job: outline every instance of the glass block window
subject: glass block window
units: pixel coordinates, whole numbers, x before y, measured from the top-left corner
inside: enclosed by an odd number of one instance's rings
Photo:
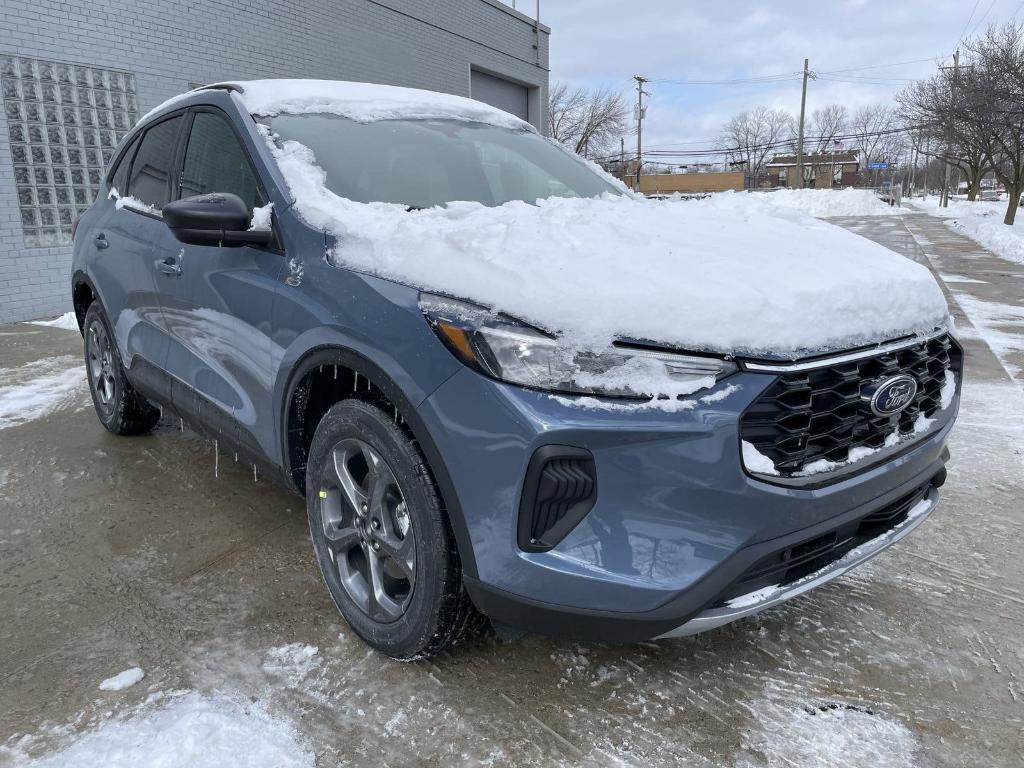
[[[91,204],[116,146],[138,119],[135,75],[120,71],[0,54],[0,92],[8,125],[12,161],[25,243],[27,247],[57,246],[71,244],[71,221]]]

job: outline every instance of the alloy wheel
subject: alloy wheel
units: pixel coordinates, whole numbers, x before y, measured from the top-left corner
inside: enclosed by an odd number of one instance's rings
[[[98,399],[102,408],[106,411],[112,410],[115,394],[114,359],[109,336],[103,324],[97,321],[92,323],[88,330],[87,359],[91,379]]]
[[[329,556],[337,579],[353,602],[372,619],[379,622],[394,622],[403,615],[410,603],[416,580],[416,556],[415,535],[405,498],[393,471],[382,456],[366,442],[350,437],[335,445],[328,460],[319,495],[320,520]]]

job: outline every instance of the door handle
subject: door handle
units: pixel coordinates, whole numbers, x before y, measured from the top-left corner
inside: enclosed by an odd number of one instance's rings
[[[102,233],[95,237],[94,242],[95,246],[99,249],[105,249],[109,247],[109,243],[104,234]]]
[[[165,275],[175,276],[179,276],[183,273],[180,265],[175,262],[173,257],[170,257],[165,260],[156,260],[155,264],[157,269]]]

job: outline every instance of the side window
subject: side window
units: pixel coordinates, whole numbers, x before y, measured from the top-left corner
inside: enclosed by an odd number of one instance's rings
[[[147,130],[132,163],[127,186],[127,194],[159,209],[169,201],[170,179],[174,158],[174,152],[182,117],[178,116],[164,121]]]
[[[123,196],[127,194],[127,179],[131,164],[132,158],[139,144],[139,139],[137,135],[120,157],[117,165],[110,177],[110,186],[117,190],[118,194]]]
[[[195,116],[186,151],[182,175],[181,198],[213,192],[232,193],[240,197],[250,210],[262,204],[258,181],[243,147],[225,118],[211,112],[197,112]]]

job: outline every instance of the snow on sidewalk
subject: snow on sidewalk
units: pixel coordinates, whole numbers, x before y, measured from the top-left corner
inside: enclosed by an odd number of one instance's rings
[[[70,400],[78,394],[86,392],[86,370],[78,358],[67,355],[32,362],[16,368],[0,369],[0,430],[30,421],[44,416]]]
[[[53,319],[45,320],[34,320],[29,322],[34,325],[57,328],[63,330],[79,332],[80,330],[75,312],[67,312]]]
[[[105,720],[61,749],[35,758],[28,756],[39,736],[25,736],[10,746],[0,748],[0,757],[9,756],[25,768],[54,768],[66,766],[85,768],[219,768],[225,766],[244,766],[248,768],[313,768],[314,755],[302,746],[293,725],[271,715],[262,704],[222,694],[205,696],[193,691],[155,695],[128,713]]]
[[[952,199],[948,208],[939,208],[938,197],[934,196],[923,200],[915,200],[913,204],[930,215],[947,220],[946,224],[1003,259],[1019,264],[1024,264],[1024,211],[1018,212],[1016,225],[1006,226],[1003,221],[1006,211],[1006,202],[987,202]]]

